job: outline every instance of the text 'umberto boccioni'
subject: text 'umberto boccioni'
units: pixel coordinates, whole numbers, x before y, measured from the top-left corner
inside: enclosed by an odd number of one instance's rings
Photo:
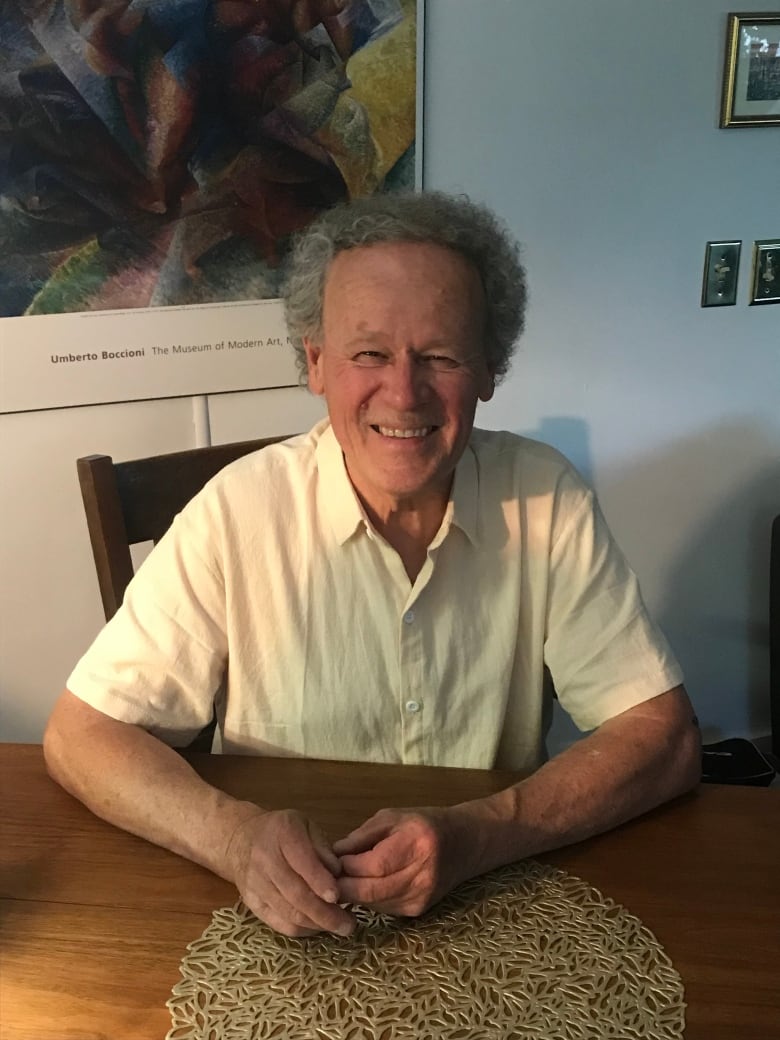
[[[289,337],[267,337],[258,339],[226,340],[193,344],[173,344],[169,346],[156,345],[146,348],[92,351],[76,353],[50,354],[51,364],[66,364],[143,358],[147,356],[156,357],[166,357],[185,354],[192,354],[274,347],[282,347],[290,343]]]

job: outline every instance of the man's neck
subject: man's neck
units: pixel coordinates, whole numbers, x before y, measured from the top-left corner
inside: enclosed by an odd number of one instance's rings
[[[428,547],[438,532],[447,509],[448,497],[443,497],[436,500],[427,499],[422,508],[412,503],[400,504],[395,508],[378,511],[358,493],[364,509],[373,527],[400,556],[411,583],[415,581],[426,559]]]

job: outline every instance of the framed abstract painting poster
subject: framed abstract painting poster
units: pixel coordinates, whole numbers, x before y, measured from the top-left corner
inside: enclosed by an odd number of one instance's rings
[[[117,0],[110,4],[87,4],[79,0],[17,0],[0,8],[0,327],[0,413],[293,385],[298,379],[277,296],[291,237],[325,208],[343,199],[419,186],[422,2],[405,0]]]

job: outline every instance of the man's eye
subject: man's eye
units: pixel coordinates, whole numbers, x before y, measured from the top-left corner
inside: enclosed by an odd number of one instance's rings
[[[435,371],[450,371],[459,367],[460,363],[455,359],[445,355],[439,355],[430,354],[421,356],[420,361],[428,368]]]
[[[356,354],[353,359],[356,364],[363,367],[377,367],[385,363],[386,359],[385,355],[378,351],[368,350],[364,350]]]

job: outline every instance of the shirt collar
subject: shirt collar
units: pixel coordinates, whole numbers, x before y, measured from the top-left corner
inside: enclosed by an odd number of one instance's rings
[[[316,461],[321,480],[321,507],[328,519],[340,545],[345,543],[367,519],[347,473],[342,450],[328,420],[323,420],[323,428],[316,446]],[[438,544],[446,534],[451,524],[457,526],[474,545],[478,544],[478,512],[479,480],[476,453],[469,442],[457,464],[450,499],[439,536],[434,539],[434,544]]]
[[[479,477],[475,451],[469,441],[456,467],[450,501],[452,509],[451,520],[467,537],[472,544],[478,544]]]
[[[316,446],[316,460],[320,479],[320,507],[327,518],[340,545],[344,544],[364,521],[364,516],[358,499],[347,473],[342,451],[328,420],[323,420],[323,428]]]

